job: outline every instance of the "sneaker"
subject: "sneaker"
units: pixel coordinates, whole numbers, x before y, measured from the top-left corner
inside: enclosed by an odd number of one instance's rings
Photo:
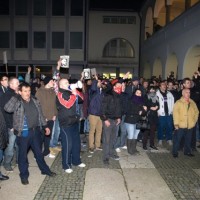
[[[50,154],[56,155],[56,149],[54,148],[49,147],[51,148],[49,148]]]
[[[109,157],[115,160],[120,160],[119,156],[115,155],[113,155],[111,156]]]
[[[92,148],[91,148],[88,150],[90,151],[88,152],[93,154],[94,153],[94,149]]]
[[[162,146],[162,140],[159,140],[158,143],[159,146]]]
[[[96,147],[96,149],[94,150],[100,151],[104,150],[100,147]]]
[[[87,167],[86,166],[86,164],[82,163],[77,166],[81,168]]]
[[[71,173],[74,171],[70,168],[68,169],[66,169],[65,172],[70,174]]]
[[[55,149],[57,151],[61,151],[63,149],[59,146],[57,146],[52,149]]]
[[[46,156],[50,158],[54,158],[57,157],[53,154],[51,153]]]
[[[107,157],[104,161],[103,159],[103,163],[106,165],[109,165],[109,159]]]
[[[169,140],[167,141],[170,146],[172,146],[172,140]]]
[[[126,145],[120,148],[123,148],[121,149],[127,150],[127,146]]]
[[[156,147],[152,145],[150,145],[150,149],[151,148],[155,150],[158,150],[157,147]]]
[[[121,152],[120,148],[116,148],[115,151],[119,153],[120,152]]]
[[[142,149],[147,150],[147,147],[145,146],[142,147],[144,148]]]
[[[13,172],[13,168],[9,165],[5,165],[4,167],[7,172]]]

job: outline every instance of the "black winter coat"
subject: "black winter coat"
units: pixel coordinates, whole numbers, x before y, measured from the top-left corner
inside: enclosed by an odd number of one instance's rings
[[[5,149],[7,145],[8,141],[8,134],[5,120],[1,110],[0,108],[0,149]]]
[[[141,120],[142,117],[146,115],[146,112],[143,107],[146,104],[142,103],[144,104],[139,104],[135,102],[134,102],[132,98],[129,98],[127,105],[127,108],[124,122],[127,123],[131,124],[135,124],[140,120]],[[140,116],[139,113],[141,110],[142,112],[142,113]]]

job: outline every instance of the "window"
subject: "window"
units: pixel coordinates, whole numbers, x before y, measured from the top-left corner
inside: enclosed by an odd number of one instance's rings
[[[71,16],[83,16],[83,0],[71,0]]]
[[[46,16],[46,0],[34,0],[34,12],[33,10],[34,15],[39,16]]]
[[[103,52],[103,57],[114,57],[121,58],[119,57],[126,58],[131,58],[135,57],[135,54],[134,49],[130,43],[126,40],[124,39],[119,38],[111,40],[105,45]]]
[[[65,0],[52,0],[52,15],[55,16],[64,16],[65,6]]]
[[[9,15],[9,0],[5,0],[7,1],[0,1],[0,15]]]
[[[83,48],[82,45],[82,32],[70,32],[70,49],[82,49]]]
[[[9,37],[9,32],[5,31],[1,31],[0,34],[0,48],[9,48],[10,44]]]
[[[34,32],[34,48],[46,48],[46,32]]]
[[[57,49],[63,49],[64,47],[64,32],[52,32],[52,48]]]
[[[28,48],[28,33],[26,32],[16,32],[15,43],[16,41],[15,45],[16,43],[16,48]]]
[[[15,14],[18,15],[27,15],[27,2],[29,1],[25,0],[15,0]]]
[[[136,24],[136,17],[134,16],[103,16],[103,23],[118,24]]]

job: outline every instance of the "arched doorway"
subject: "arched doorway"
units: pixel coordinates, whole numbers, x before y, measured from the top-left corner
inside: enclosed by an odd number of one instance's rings
[[[192,78],[193,75],[196,70],[197,72],[198,67],[200,67],[200,45],[197,45],[189,49],[187,53],[186,54],[183,67],[183,78],[186,77]]]
[[[172,72],[174,72],[174,76],[175,78],[177,77],[178,65],[178,61],[177,57],[175,53],[173,53],[169,55],[166,62],[165,73],[165,77],[166,79],[168,75]]]
[[[158,58],[154,61],[153,68],[153,74],[152,75],[157,77],[157,79],[160,75],[162,78],[162,64],[160,58]]]

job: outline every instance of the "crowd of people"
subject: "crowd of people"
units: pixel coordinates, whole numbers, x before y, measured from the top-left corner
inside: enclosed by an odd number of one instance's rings
[[[91,79],[84,79],[84,74],[81,74],[80,80],[73,80],[60,77],[61,60],[58,60],[56,70],[51,77],[47,76],[42,79],[37,78],[31,79],[31,67],[28,67],[27,73],[23,79],[6,75],[2,75],[0,81],[0,162],[4,167],[6,171],[13,172],[12,162],[15,157],[19,168],[21,183],[25,185],[29,183],[28,179],[29,175],[27,153],[32,149],[41,174],[53,177],[57,174],[51,171],[45,161],[44,157],[55,158],[57,153],[61,150],[62,160],[62,168],[67,173],[73,173],[73,166],[77,166],[83,168],[86,166],[81,160],[80,152],[81,150],[81,143],[80,134],[88,134],[88,151],[91,155],[96,151],[102,151],[102,160],[105,165],[109,165],[109,159],[119,160],[120,159],[117,153],[124,149],[131,155],[135,155],[138,153],[137,146],[137,141],[142,141],[144,150],[151,149],[157,151],[163,146],[164,140],[172,149],[172,157],[177,158],[180,150],[187,156],[194,156],[193,152],[198,146],[200,123],[199,113],[200,105],[200,71],[195,72],[191,80],[189,77],[178,82],[172,75],[165,80],[153,77],[149,80],[142,78],[135,77],[128,79],[130,73],[128,72],[122,77],[111,79],[106,79],[95,74]],[[0,171],[0,180],[8,180],[9,176],[3,175]],[[139,124],[144,122],[145,126],[138,128]]]

